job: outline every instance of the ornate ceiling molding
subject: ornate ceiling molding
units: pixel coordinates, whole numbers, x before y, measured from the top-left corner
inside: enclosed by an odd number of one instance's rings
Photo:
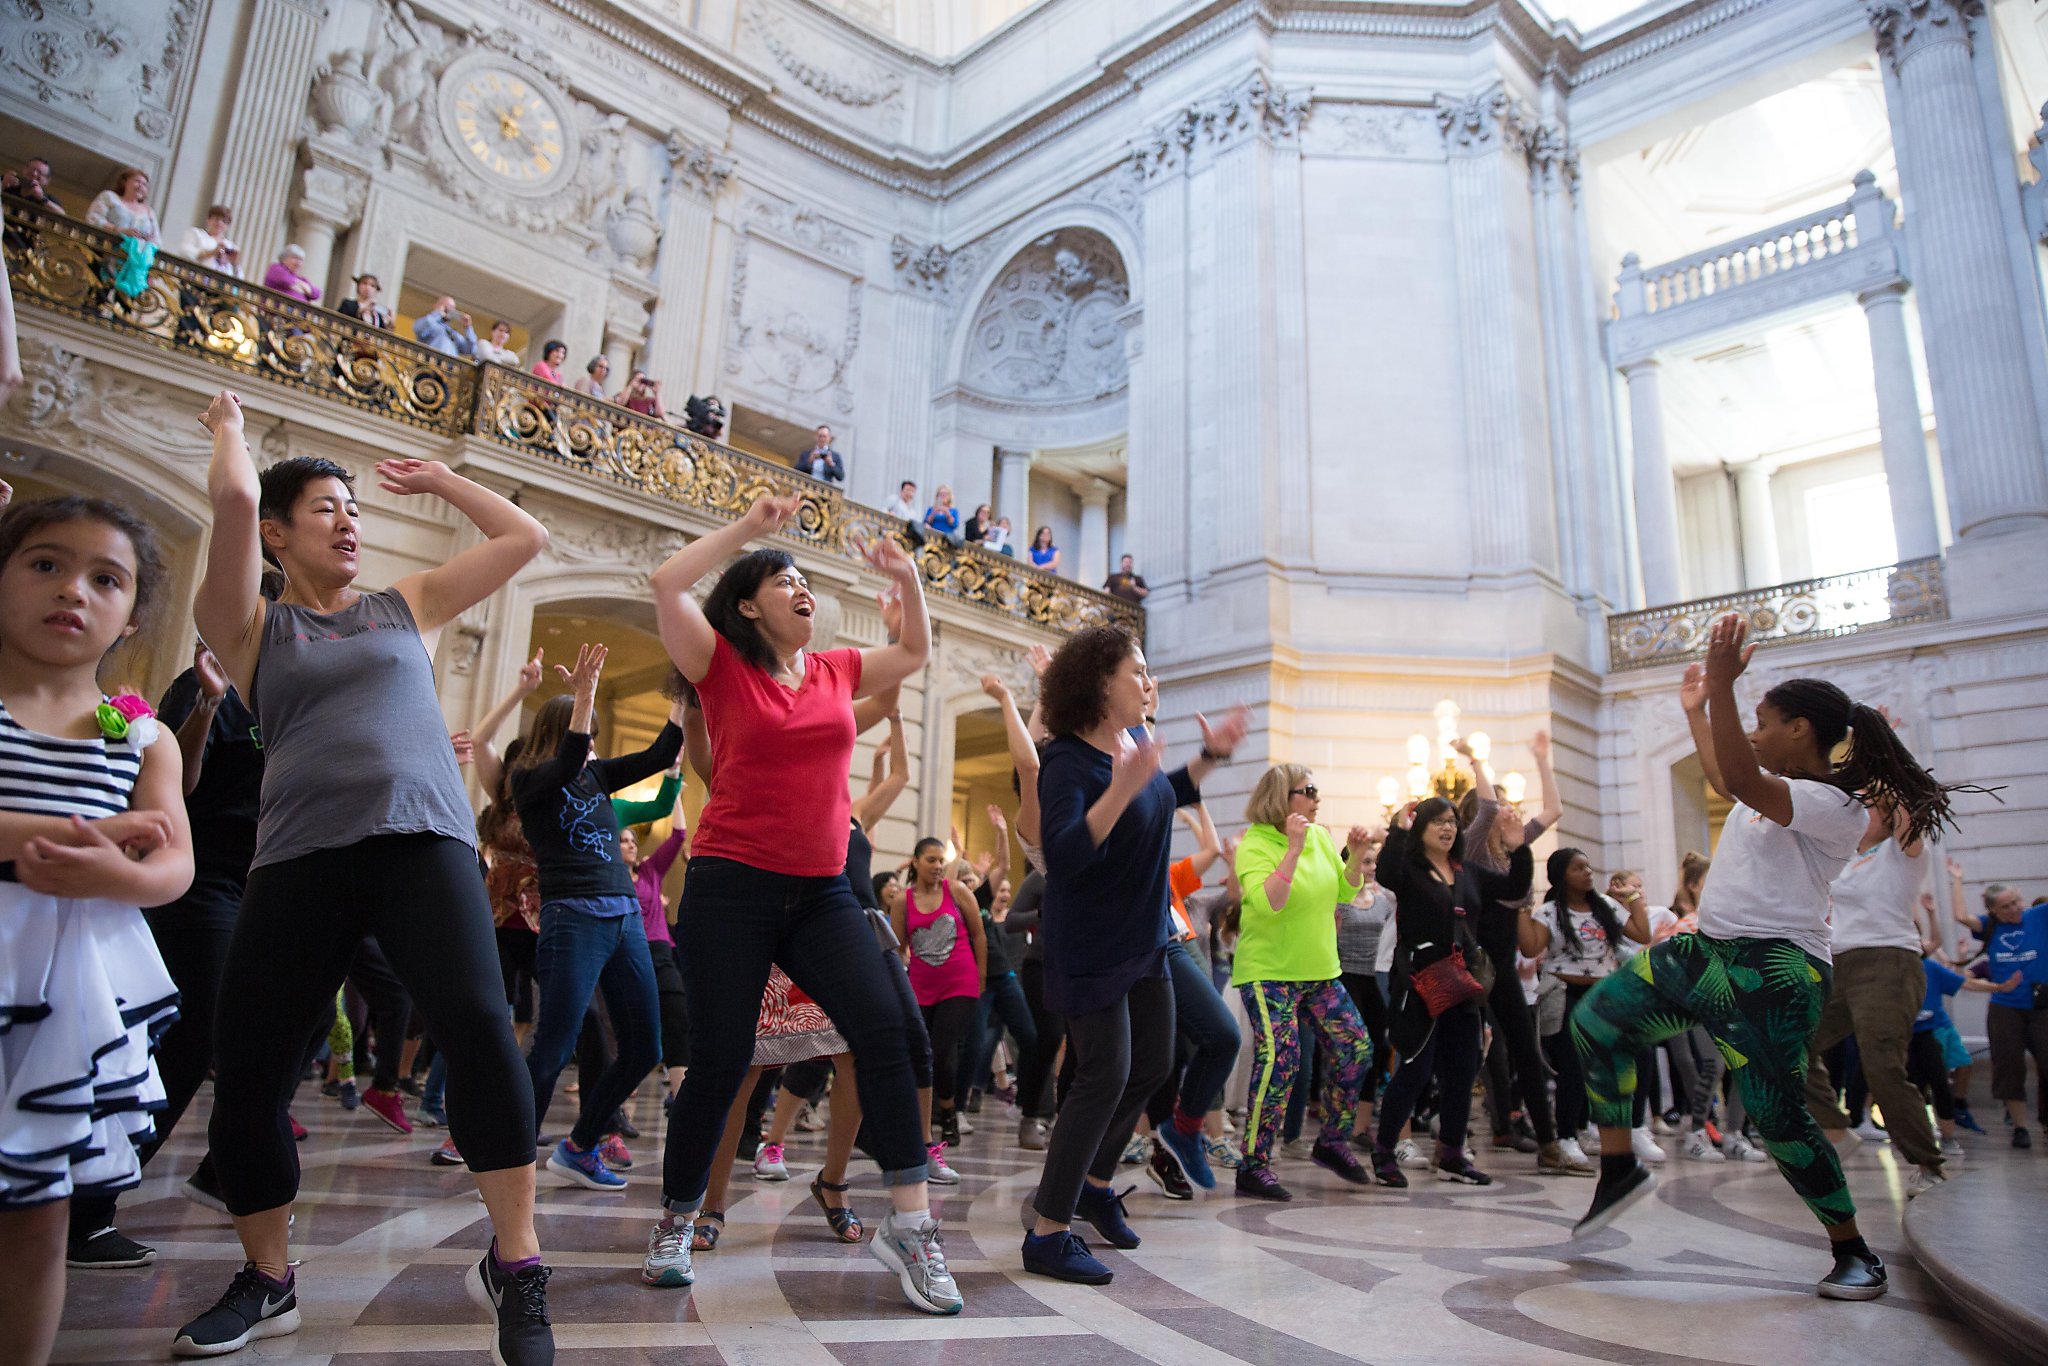
[[[1189,106],[1138,141],[1131,156],[1138,175],[1148,181],[1187,168],[1199,153],[1216,154],[1249,139],[1258,138],[1277,143],[1296,143],[1311,106],[1312,93],[1308,88],[1286,89],[1275,86],[1262,70]]]

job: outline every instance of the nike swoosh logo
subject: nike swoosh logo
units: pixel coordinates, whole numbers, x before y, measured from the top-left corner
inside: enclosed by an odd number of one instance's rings
[[[290,1297],[289,1292],[285,1295],[273,1298],[267,1296],[260,1310],[260,1317],[267,1318],[272,1316],[287,1303]]]

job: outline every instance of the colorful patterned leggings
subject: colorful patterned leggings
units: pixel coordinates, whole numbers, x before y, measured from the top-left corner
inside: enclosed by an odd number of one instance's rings
[[[1246,1161],[1258,1166],[1269,1165],[1302,1060],[1299,1014],[1305,1013],[1321,1036],[1325,1070],[1324,1133],[1342,1139],[1351,1134],[1362,1085],[1371,1060],[1371,1046],[1360,1015],[1339,980],[1295,982],[1265,981],[1238,987],[1251,1026],[1254,1055],[1248,1105]]]
[[[1830,968],[1788,941],[1772,939],[1715,939],[1683,933],[1634,956],[1625,966],[1596,985],[1572,1014],[1571,1027],[1584,1067],[1593,1122],[1604,1127],[1629,1128],[1639,1053],[1698,1024],[1704,1026],[1737,1079],[1747,1110],[1777,1167],[1824,1226],[1853,1219],[1855,1211],[1835,1152],[1803,1102],[1807,1047],[1829,993]]]

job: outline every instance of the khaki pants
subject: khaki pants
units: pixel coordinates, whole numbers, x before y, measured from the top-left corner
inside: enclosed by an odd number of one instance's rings
[[[1810,1046],[1805,1092],[1808,1110],[1824,1130],[1844,1130],[1850,1126],[1821,1055],[1850,1035],[1855,1035],[1869,1091],[1880,1108],[1895,1149],[1907,1160],[1921,1166],[1939,1169],[1942,1159],[1923,1095],[1906,1077],[1913,1024],[1927,990],[1920,956],[1904,948],[1868,948],[1843,951],[1835,956],[1832,988]]]

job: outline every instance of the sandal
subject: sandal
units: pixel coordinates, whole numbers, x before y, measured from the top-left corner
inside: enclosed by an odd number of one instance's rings
[[[715,1250],[723,1230],[725,1215],[723,1211],[701,1210],[697,1216],[692,1233],[692,1250],[706,1252]],[[715,1224],[705,1222],[715,1220]]]
[[[848,1184],[826,1183],[820,1173],[811,1184],[811,1192],[824,1213],[835,1235],[844,1243],[856,1244],[862,1241],[864,1231],[858,1216],[849,1208],[828,1206],[825,1200],[825,1191],[843,1194],[851,1188]]]

